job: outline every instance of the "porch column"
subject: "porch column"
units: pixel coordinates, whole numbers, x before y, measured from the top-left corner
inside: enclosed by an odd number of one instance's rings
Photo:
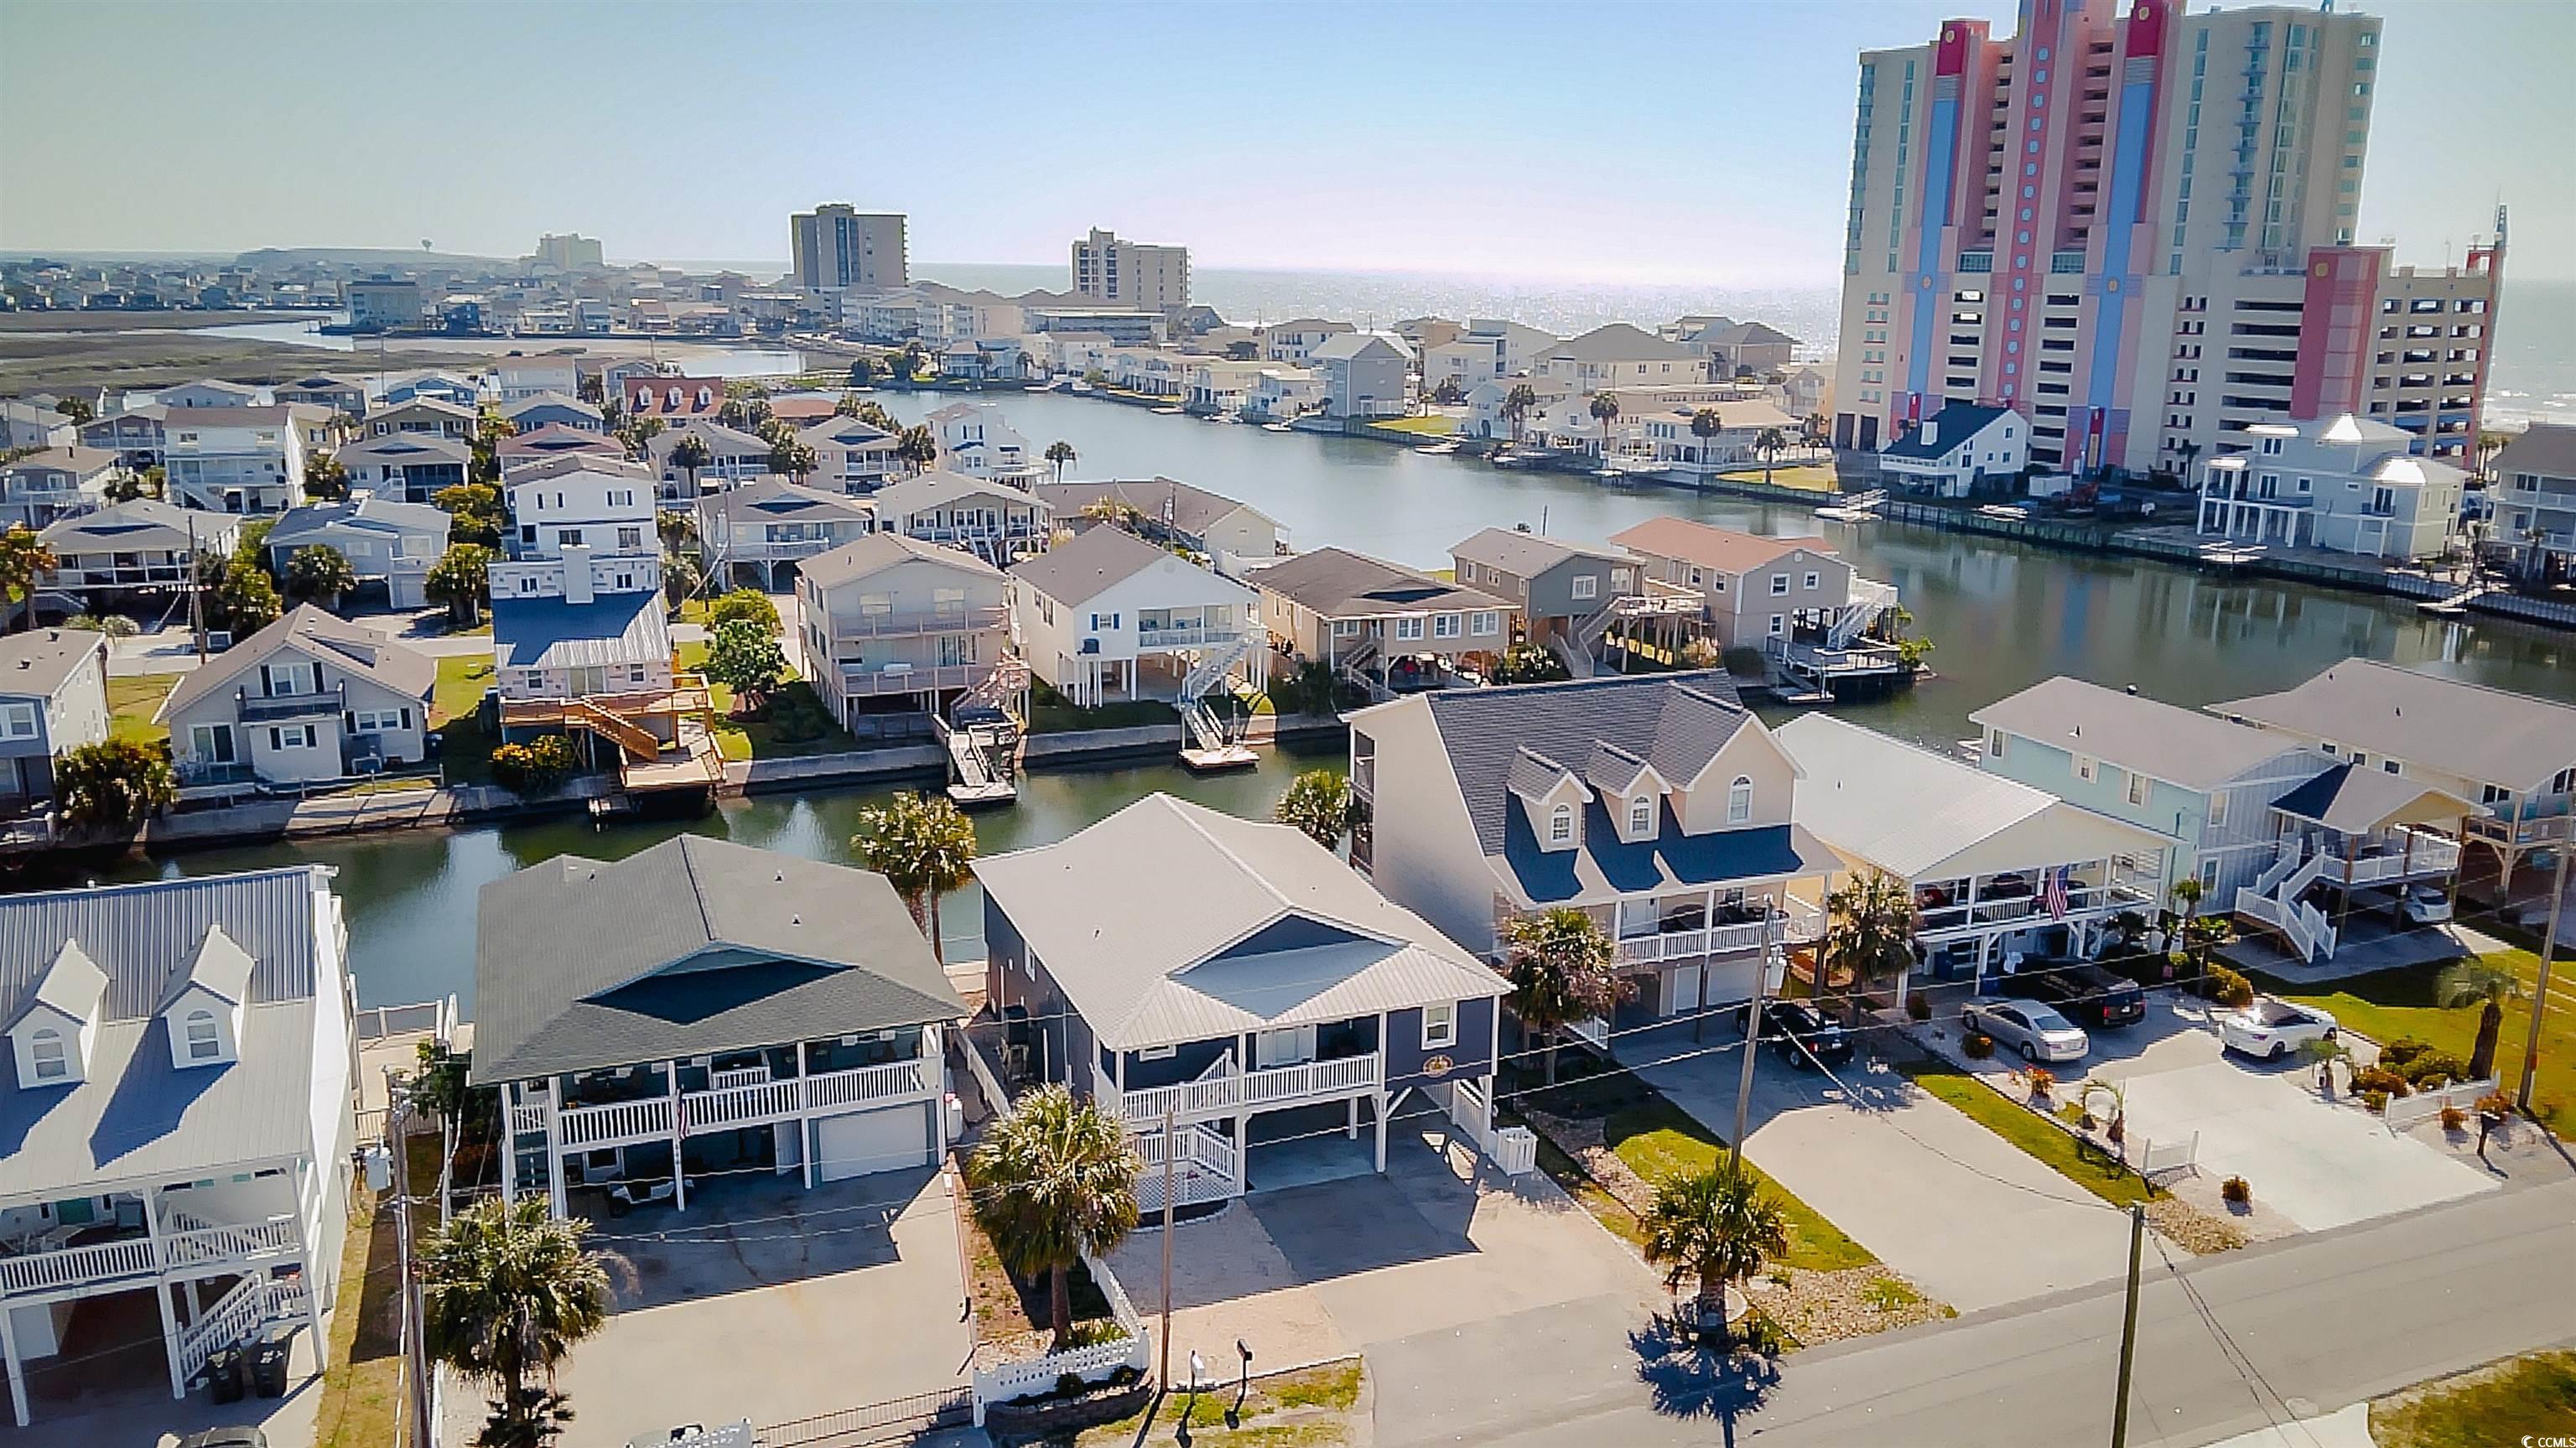
[[[820,1133],[812,1129],[812,1118],[805,1111],[805,1098],[800,1086],[800,1112],[796,1122],[799,1139],[799,1153],[804,1187],[810,1191],[816,1184],[816,1157]],[[805,1076],[806,1042],[796,1042],[793,1053],[796,1078],[801,1082]]]
[[[1346,1099],[1347,1114],[1346,1131],[1346,1139],[1356,1141],[1358,1134],[1358,1114],[1359,1099],[1356,1095]]]
[[[179,1353],[179,1329],[164,1271],[167,1261],[161,1236],[157,1209],[158,1189],[147,1184],[142,1191],[144,1216],[154,1269],[152,1288],[161,1319],[165,1352],[174,1400],[184,1401],[187,1391]]]
[[[550,1081],[546,1100],[545,1132],[548,1185],[552,1212],[557,1219],[568,1218],[567,1194],[564,1182],[565,1169],[559,1134],[560,1098],[563,1090],[559,1081]]]
[[[2448,873],[2447,897],[2456,919],[2457,906],[2469,843],[2466,826],[2469,816],[2463,814],[2458,819],[2455,830],[2455,839],[2457,843],[2453,867]]]
[[[2400,825],[2403,841],[2401,856],[2401,871],[2392,912],[2395,925],[2402,930],[2405,925],[2405,904],[2411,885],[2411,865],[2415,831],[2412,827]]]
[[[187,1305],[186,1324],[192,1327],[202,1318],[204,1309],[202,1304],[199,1281],[192,1278],[183,1285]]]
[[[2344,858],[2346,866],[2343,888],[2339,895],[2336,923],[2337,938],[2339,942],[2348,921],[2354,887],[2353,881],[2357,857],[2357,837],[2348,834],[2345,839]]]
[[[1972,989],[1972,994],[1982,997],[1982,985],[1990,950],[1995,938],[1992,933],[1978,935]]]
[[[4,1363],[8,1389],[11,1395],[15,1425],[23,1429],[30,1425],[30,1415],[23,1370],[15,1339],[11,1310],[0,1306],[0,1363]]]
[[[1250,1113],[1242,1113],[1233,1118],[1235,1151],[1232,1187],[1233,1195],[1240,1197],[1246,1193],[1248,1186],[1248,1158],[1250,1146],[1248,1133]],[[1164,1144],[1167,1152],[1178,1149],[1177,1141],[1167,1138]],[[1180,1128],[1175,1127],[1175,1135]]]
[[[506,1081],[498,1093],[501,1130],[500,1166],[502,1181],[502,1198],[505,1203],[515,1201],[517,1195],[516,1186],[514,1111],[518,1083]]]
[[[667,1092],[672,1118],[671,1127],[676,1211],[685,1212],[687,1204],[683,1154],[685,1133],[685,1124],[682,1113],[682,1103],[677,1081],[678,1059],[667,1062]]]
[[[305,1314],[311,1335],[317,1375],[330,1367],[327,1337],[324,1326],[325,1292],[315,1259],[308,1215],[304,1209],[303,1194],[299,1189],[296,1218],[297,1252],[306,1299]]]
[[[1389,1109],[1389,1097],[1381,1088],[1373,1097],[1376,1106],[1375,1171],[1382,1175],[1386,1168],[1387,1130],[1387,1116]]]

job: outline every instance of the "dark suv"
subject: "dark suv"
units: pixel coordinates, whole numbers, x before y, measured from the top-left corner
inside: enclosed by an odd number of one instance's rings
[[[1795,1068],[1804,1069],[1819,1065],[1838,1065],[1850,1060],[1854,1048],[1840,1025],[1826,1017],[1808,1001],[1780,998],[1764,1003],[1764,1033],[1783,1057]]]
[[[2013,991],[2050,1004],[2071,1019],[2091,1028],[2116,1028],[2133,1024],[2145,1018],[2144,992],[2135,982],[2097,965],[2064,960],[2039,960],[2024,963],[2010,981]]]

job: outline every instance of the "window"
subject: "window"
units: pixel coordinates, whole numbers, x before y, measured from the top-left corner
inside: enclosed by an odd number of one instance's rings
[[[1460,636],[1462,627],[1462,616],[1457,614],[1444,614],[1433,617],[1433,637],[1438,638],[1455,638]]]
[[[210,1012],[199,1010],[190,1013],[185,1022],[185,1032],[188,1058],[192,1061],[212,1060],[221,1054],[221,1047],[214,1018]]]
[[[1550,813],[1549,836],[1551,844],[1565,844],[1573,841],[1573,810],[1570,804],[1557,804]]]
[[[51,1026],[36,1030],[31,1038],[30,1049],[36,1079],[40,1081],[63,1079],[69,1075],[68,1059],[61,1034]]]
[[[1578,601],[1598,598],[1600,580],[1598,575],[1590,574],[1576,575],[1571,581],[1570,596]]]
[[[2136,771],[2129,771],[2127,777],[2126,798],[2129,805],[2143,807],[2147,803],[2151,786],[2148,776]]]
[[[2229,794],[2222,792],[2209,795],[2206,823],[2207,827],[2215,829],[2225,825],[2228,813]]]
[[[0,706],[0,739],[15,740],[34,739],[37,734],[37,707],[31,703],[11,703]]]
[[[293,749],[317,747],[317,735],[315,726],[308,724],[299,726],[272,727],[269,731],[271,749],[279,751]]]
[[[1424,1005],[1421,1016],[1421,1045],[1425,1050],[1453,1047],[1456,1043],[1456,1006],[1453,1001]]]
[[[2217,888],[2220,862],[2214,859],[2208,859],[2200,862],[2198,874],[2205,893],[2214,892]]]
[[[2549,789],[2550,794],[2564,794],[2576,792],[2576,767],[2570,767],[2559,772],[2553,777]]]
[[[1494,610],[1482,610],[1470,614],[1470,633],[1477,636],[1491,636],[1499,633],[1499,612]]]
[[[1769,634],[1776,637],[1785,635],[1785,615],[1774,614],[1769,617]]]
[[[1641,795],[1630,800],[1628,807],[1628,832],[1633,837],[1643,836],[1652,832],[1654,825],[1654,803],[1652,795]]]
[[[2495,806],[2510,803],[2513,794],[2509,789],[2492,784],[2484,784],[2481,790],[2481,803],[2490,806]]]
[[[1817,590],[1820,586],[1820,572],[1810,571],[1803,576],[1803,588],[1810,591]]]
[[[1336,638],[1349,638],[1359,636],[1362,626],[1360,621],[1355,619],[1333,619],[1331,623],[1331,635]]]
[[[1395,637],[1400,641],[1423,639],[1425,620],[1419,616],[1401,617],[1396,620]]]
[[[632,552],[641,549],[641,527],[620,527],[617,534],[618,547],[621,552]]]
[[[1727,822],[1731,825],[1748,823],[1752,812],[1753,785],[1749,777],[1739,776],[1730,785],[1727,802]]]
[[[1773,574],[1770,579],[1770,592],[1775,596],[1785,596],[1789,591],[1789,577],[1785,574]]]
[[[2097,761],[2089,755],[2075,754],[2072,758],[2072,768],[2075,779],[2086,782],[2092,782],[2097,779],[2098,768]]]
[[[1140,1048],[1135,1054],[1138,1061],[1152,1061],[1173,1059],[1176,1055],[1176,1047],[1171,1045],[1164,1045]]]
[[[1116,630],[1119,626],[1119,613],[1091,613],[1090,618],[1090,628],[1094,630]]]

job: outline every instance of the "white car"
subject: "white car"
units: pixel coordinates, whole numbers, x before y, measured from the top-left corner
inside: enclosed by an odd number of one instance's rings
[[[2406,888],[2401,897],[2401,909],[2406,921],[2420,925],[2438,924],[2451,920],[2453,915],[2452,902],[2438,885],[2421,884]]]
[[[1962,1009],[1962,1023],[1967,1029],[1981,1032],[2018,1051],[2025,1061],[2053,1063],[2080,1060],[2089,1050],[2089,1036],[2047,1004],[2029,999],[2008,998],[1973,1002]]]
[[[2219,1017],[2217,1022],[2223,1046],[2249,1056],[2277,1061],[2311,1040],[2334,1040],[2339,1027],[2333,1015],[2319,1009],[2293,1004],[2268,996],[2259,996],[2252,1004]]]

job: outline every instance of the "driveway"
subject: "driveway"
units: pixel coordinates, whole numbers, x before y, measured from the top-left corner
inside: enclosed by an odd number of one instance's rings
[[[1797,1072],[1766,1051],[1759,1059],[1744,1151],[1754,1163],[1886,1263],[1962,1313],[2095,1282],[2125,1272],[2128,1231],[2125,1215],[1876,1061],[1865,1050],[1834,1078],[1817,1071]],[[1732,1049],[1694,1048],[1686,1031],[1661,1030],[1636,1036],[1620,1046],[1620,1059],[1722,1138],[1732,1131],[1740,1059]]]
[[[602,1334],[576,1348],[560,1380],[578,1412],[578,1441],[616,1444],[686,1423],[777,1423],[965,1383],[970,1350],[958,1242],[948,1187],[939,1173],[883,1173],[805,1191],[796,1176],[739,1178],[694,1190],[686,1213],[659,1206],[600,1224],[592,1242],[627,1258],[634,1280],[619,1284],[617,1311]]]

